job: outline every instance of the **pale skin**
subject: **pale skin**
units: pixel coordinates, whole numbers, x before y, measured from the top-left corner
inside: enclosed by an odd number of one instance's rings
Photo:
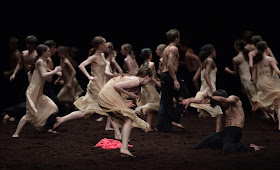
[[[209,105],[210,101],[210,100],[214,101],[212,107],[214,107],[218,104],[222,109],[224,113],[225,117],[225,127],[232,126],[243,128],[245,119],[244,112],[241,100],[236,96],[232,95],[228,97],[227,98],[219,96],[206,96],[203,98],[190,98],[186,99],[180,98],[181,102],[181,104],[185,105],[186,109],[190,103],[204,104],[208,103]],[[255,151],[257,151],[264,148],[263,146],[258,146],[254,144],[250,144],[250,147],[253,147]]]
[[[153,131],[151,124],[152,124],[152,120],[154,112],[153,110],[146,108],[142,108],[142,112],[143,112],[145,116],[146,114],[146,121],[149,125],[149,131]],[[148,66],[155,74],[155,69],[154,62],[151,62],[152,58],[152,53],[150,53],[150,56],[148,60]],[[161,84],[159,80],[153,77],[154,78],[150,78],[152,79],[150,80],[154,82],[156,86],[161,87]]]
[[[27,50],[22,51],[22,56],[19,61],[13,73],[10,77],[10,81],[12,81],[15,77],[18,71],[19,71],[22,67],[27,74],[29,72],[32,65],[36,59],[37,53],[35,49],[35,44],[26,44]]]
[[[131,56],[132,55],[128,52],[130,51],[125,50],[123,46],[122,45],[121,50],[122,55],[126,56],[126,58],[124,60],[124,68],[128,73],[133,75],[133,74],[137,73],[137,71],[139,68],[138,64],[135,58]]]
[[[148,83],[151,79],[151,77],[147,76],[146,76],[142,78],[134,76],[128,76],[128,80],[125,80],[127,81],[117,83],[113,86],[115,90],[119,92],[120,93],[126,94],[129,98],[134,99],[138,98],[137,97],[137,94],[134,93],[126,90],[127,89],[131,89],[139,86],[142,84],[144,85]],[[122,145],[121,149],[120,150],[121,155],[135,157],[128,149],[128,141],[129,139],[132,126],[132,120],[128,118],[129,119],[126,119],[123,125],[121,133]],[[135,105],[130,101],[125,101],[128,108],[132,107]]]
[[[248,55],[249,59],[250,74],[251,73],[252,74],[254,68],[253,65],[253,59],[256,55],[258,51],[255,47],[254,50],[250,51]],[[270,48],[268,46],[266,50],[266,55],[267,55],[274,58],[275,60],[275,57],[272,52]],[[277,61],[276,63],[278,64]]]
[[[280,75],[280,71],[277,65],[277,62],[275,58],[269,56],[264,53],[263,55],[263,59],[262,59],[264,66],[266,66],[270,65],[279,77]],[[277,107],[275,111],[279,120],[280,116],[280,99],[278,98],[276,99],[275,99],[274,103],[275,103]],[[252,78],[253,82],[255,82],[256,84],[257,78],[257,70],[255,67],[253,70]],[[269,116],[271,116],[272,119],[276,122],[275,118],[274,117],[274,113],[272,113],[268,112]],[[280,124],[278,120],[278,130],[280,130]],[[256,66],[257,65],[253,66],[256,67]]]
[[[95,67],[95,64],[100,62],[100,61],[104,59],[104,55],[103,52],[105,51],[106,47],[106,42],[104,38],[104,42],[101,44],[99,46],[96,50],[96,51],[93,55],[89,57],[78,66],[78,67],[82,72],[89,80],[90,81],[96,81],[97,79],[97,78],[89,74],[86,69],[86,66],[91,65],[91,67]],[[78,110],[78,111],[71,112],[71,113],[65,116],[56,118],[56,122],[53,126],[53,129],[57,128],[60,125],[65,122],[76,119],[84,118],[85,115],[85,111]],[[117,126],[112,121],[112,125],[115,133],[115,139],[121,139],[119,130]]]
[[[215,90],[212,85],[211,82],[210,78],[210,74],[211,70],[215,69],[216,68],[216,64],[215,64],[214,60],[216,57],[216,52],[217,51],[213,50],[212,54],[206,59],[205,60],[201,65],[201,66],[197,71],[194,77],[193,78],[194,85],[197,90],[199,91],[199,87],[198,80],[200,77],[201,71],[201,67],[205,68],[204,76],[207,83],[212,92],[216,91]],[[216,132],[217,132],[221,131],[222,125],[222,115],[218,115],[217,117],[216,115]]]
[[[179,44],[180,39],[178,38],[176,38],[175,42],[172,42],[164,49],[163,54],[162,61],[162,65],[163,69],[162,72],[166,72],[168,71],[173,80],[174,84],[174,88],[175,90],[179,90],[180,89],[180,85],[178,81],[176,75],[177,70],[178,72],[179,60],[179,52],[177,47],[175,46]]]
[[[51,77],[55,74],[60,72],[61,71],[61,67],[59,66],[55,67],[55,69],[54,70],[49,72],[45,70],[46,68],[46,59],[50,57],[50,53],[49,48],[47,51],[43,52],[42,56],[38,59],[37,64],[39,72],[42,78],[46,80]],[[19,122],[19,123],[15,132],[13,135],[13,137],[19,137],[19,134],[22,129],[27,122],[26,120],[22,118]],[[50,132],[55,133],[54,131],[50,131]]]

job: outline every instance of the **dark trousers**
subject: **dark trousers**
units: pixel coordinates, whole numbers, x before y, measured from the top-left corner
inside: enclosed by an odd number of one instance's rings
[[[221,149],[224,151],[230,152],[237,151],[254,151],[254,148],[252,147],[247,146],[241,143],[239,143],[241,139],[243,131],[243,129],[239,127],[231,126],[229,126],[220,132],[210,135],[206,137],[196,144],[195,149],[210,148],[217,149]]]
[[[170,132],[172,131],[172,121],[179,123],[180,121],[181,115],[184,110],[184,105],[180,105],[179,102],[179,97],[185,98],[189,98],[190,96],[189,92],[186,86],[182,81],[180,77],[176,74],[178,82],[180,83],[180,88],[177,92],[174,88],[174,82],[172,78],[169,73],[170,72],[166,72],[162,73],[160,78],[162,87],[161,88],[161,95],[160,104],[157,117],[156,127],[159,131]],[[175,109],[173,106],[173,98],[174,96],[177,101],[177,104]]]

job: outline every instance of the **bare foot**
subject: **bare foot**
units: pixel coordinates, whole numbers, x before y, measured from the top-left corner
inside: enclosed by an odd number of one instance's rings
[[[4,117],[3,116],[3,121],[1,122],[6,123],[8,122],[6,121],[10,119],[10,116],[7,114],[6,113]]]
[[[48,129],[47,132],[55,134],[59,132],[56,131],[51,129]]]
[[[109,126],[108,128],[106,125],[105,130],[108,131],[115,130],[113,128]]]
[[[254,144],[249,144],[251,145],[249,146],[254,148],[254,151],[258,151],[266,147],[256,145]]]
[[[121,134],[115,134],[115,139],[121,141]]]
[[[185,129],[180,123],[172,122],[172,126],[173,125],[179,128],[184,129]]]
[[[12,122],[16,120],[14,119],[16,118],[12,117],[8,120]]]
[[[19,135],[15,134],[11,137],[15,138],[19,138]]]
[[[62,117],[58,117],[56,118],[56,122],[53,126],[53,129],[57,128],[63,121],[62,122]]]
[[[128,151],[130,150],[124,150],[120,149],[121,158],[122,157],[137,157],[135,156]]]
[[[95,120],[98,122],[104,121],[102,120],[104,119],[102,115],[101,117]]]

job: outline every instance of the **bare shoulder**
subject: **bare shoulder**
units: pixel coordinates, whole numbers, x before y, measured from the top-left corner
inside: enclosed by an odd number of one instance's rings
[[[42,66],[44,64],[42,59],[38,59],[36,62],[37,67],[38,66]]]
[[[173,53],[178,52],[178,48],[175,46],[170,46],[169,50],[171,51],[169,52],[175,52]]]

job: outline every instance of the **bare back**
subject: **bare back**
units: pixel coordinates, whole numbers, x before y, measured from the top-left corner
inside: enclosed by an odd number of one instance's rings
[[[178,71],[179,61],[179,55],[178,48],[176,46],[168,45],[164,50],[162,56],[162,68],[163,68],[162,72],[165,72],[169,71],[168,65],[173,65],[175,73],[176,72]]]
[[[185,54],[186,67],[189,72],[193,72],[197,70],[200,66],[200,62],[201,64],[199,57],[196,55],[194,53],[192,49],[189,49]]]

